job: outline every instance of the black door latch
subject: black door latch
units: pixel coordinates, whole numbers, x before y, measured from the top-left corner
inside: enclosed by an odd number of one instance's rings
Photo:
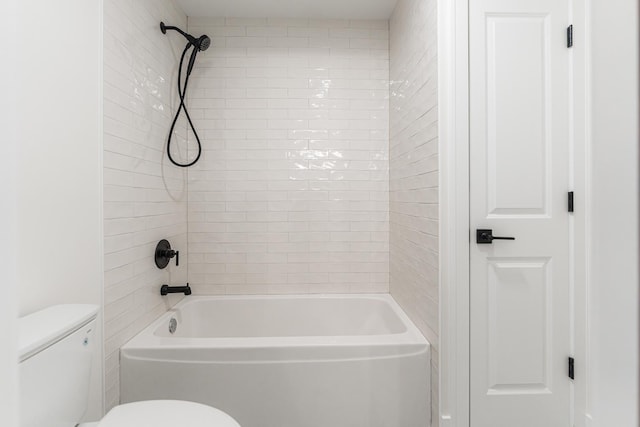
[[[515,237],[503,237],[493,236],[493,229],[476,229],[476,244],[491,244],[495,240],[515,240]]]

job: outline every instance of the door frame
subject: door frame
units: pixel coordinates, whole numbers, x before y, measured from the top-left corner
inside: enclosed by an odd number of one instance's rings
[[[438,0],[438,70],[440,209],[439,247],[440,259],[440,289],[439,414],[435,414],[441,427],[470,427],[469,367],[470,363],[470,297],[469,256],[470,252],[469,181],[469,6],[469,0]],[[591,427],[590,369],[593,365],[588,353],[590,284],[588,271],[590,248],[589,230],[591,221],[591,131],[590,14],[590,0],[573,0],[571,11],[575,42],[571,67],[573,74],[573,88],[584,89],[571,92],[576,106],[573,117],[572,137],[573,181],[572,189],[575,193],[575,212],[569,221],[573,240],[571,247],[575,264],[571,270],[572,313],[571,318],[573,337],[571,346],[576,363],[576,377],[571,393],[571,401],[573,405],[572,424],[577,427]]]

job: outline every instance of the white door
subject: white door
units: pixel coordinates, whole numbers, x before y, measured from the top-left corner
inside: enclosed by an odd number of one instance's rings
[[[471,427],[570,427],[570,401],[571,381],[567,375],[570,352],[570,237],[567,198],[570,187],[571,141],[571,50],[567,46],[567,28],[570,24],[569,0],[470,0],[470,218],[471,222],[470,285],[470,409]],[[476,244],[477,229],[492,229],[494,236],[516,238],[512,240],[495,240],[490,244]]]

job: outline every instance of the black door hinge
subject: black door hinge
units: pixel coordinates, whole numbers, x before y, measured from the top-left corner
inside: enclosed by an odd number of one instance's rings
[[[575,380],[574,369],[574,359],[573,357],[569,357],[568,360],[568,377],[573,380],[574,378]]]
[[[568,212],[573,213],[574,211],[574,192],[572,191],[568,193]]]
[[[573,47],[573,25],[570,25],[567,29],[567,47],[569,48]]]

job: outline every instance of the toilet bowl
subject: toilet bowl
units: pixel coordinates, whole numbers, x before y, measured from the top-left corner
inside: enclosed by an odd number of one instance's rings
[[[100,422],[80,424],[79,427],[208,427],[240,427],[238,423],[226,413],[206,405],[191,402],[168,400],[152,400],[125,404],[114,407]]]
[[[171,400],[154,400],[129,403],[114,407],[99,422],[78,424],[87,410],[93,359],[100,347],[95,345],[93,338],[98,310],[96,305],[75,305],[54,306],[19,319],[19,335],[20,427],[182,427],[241,427],[232,417],[217,409],[199,403]]]

